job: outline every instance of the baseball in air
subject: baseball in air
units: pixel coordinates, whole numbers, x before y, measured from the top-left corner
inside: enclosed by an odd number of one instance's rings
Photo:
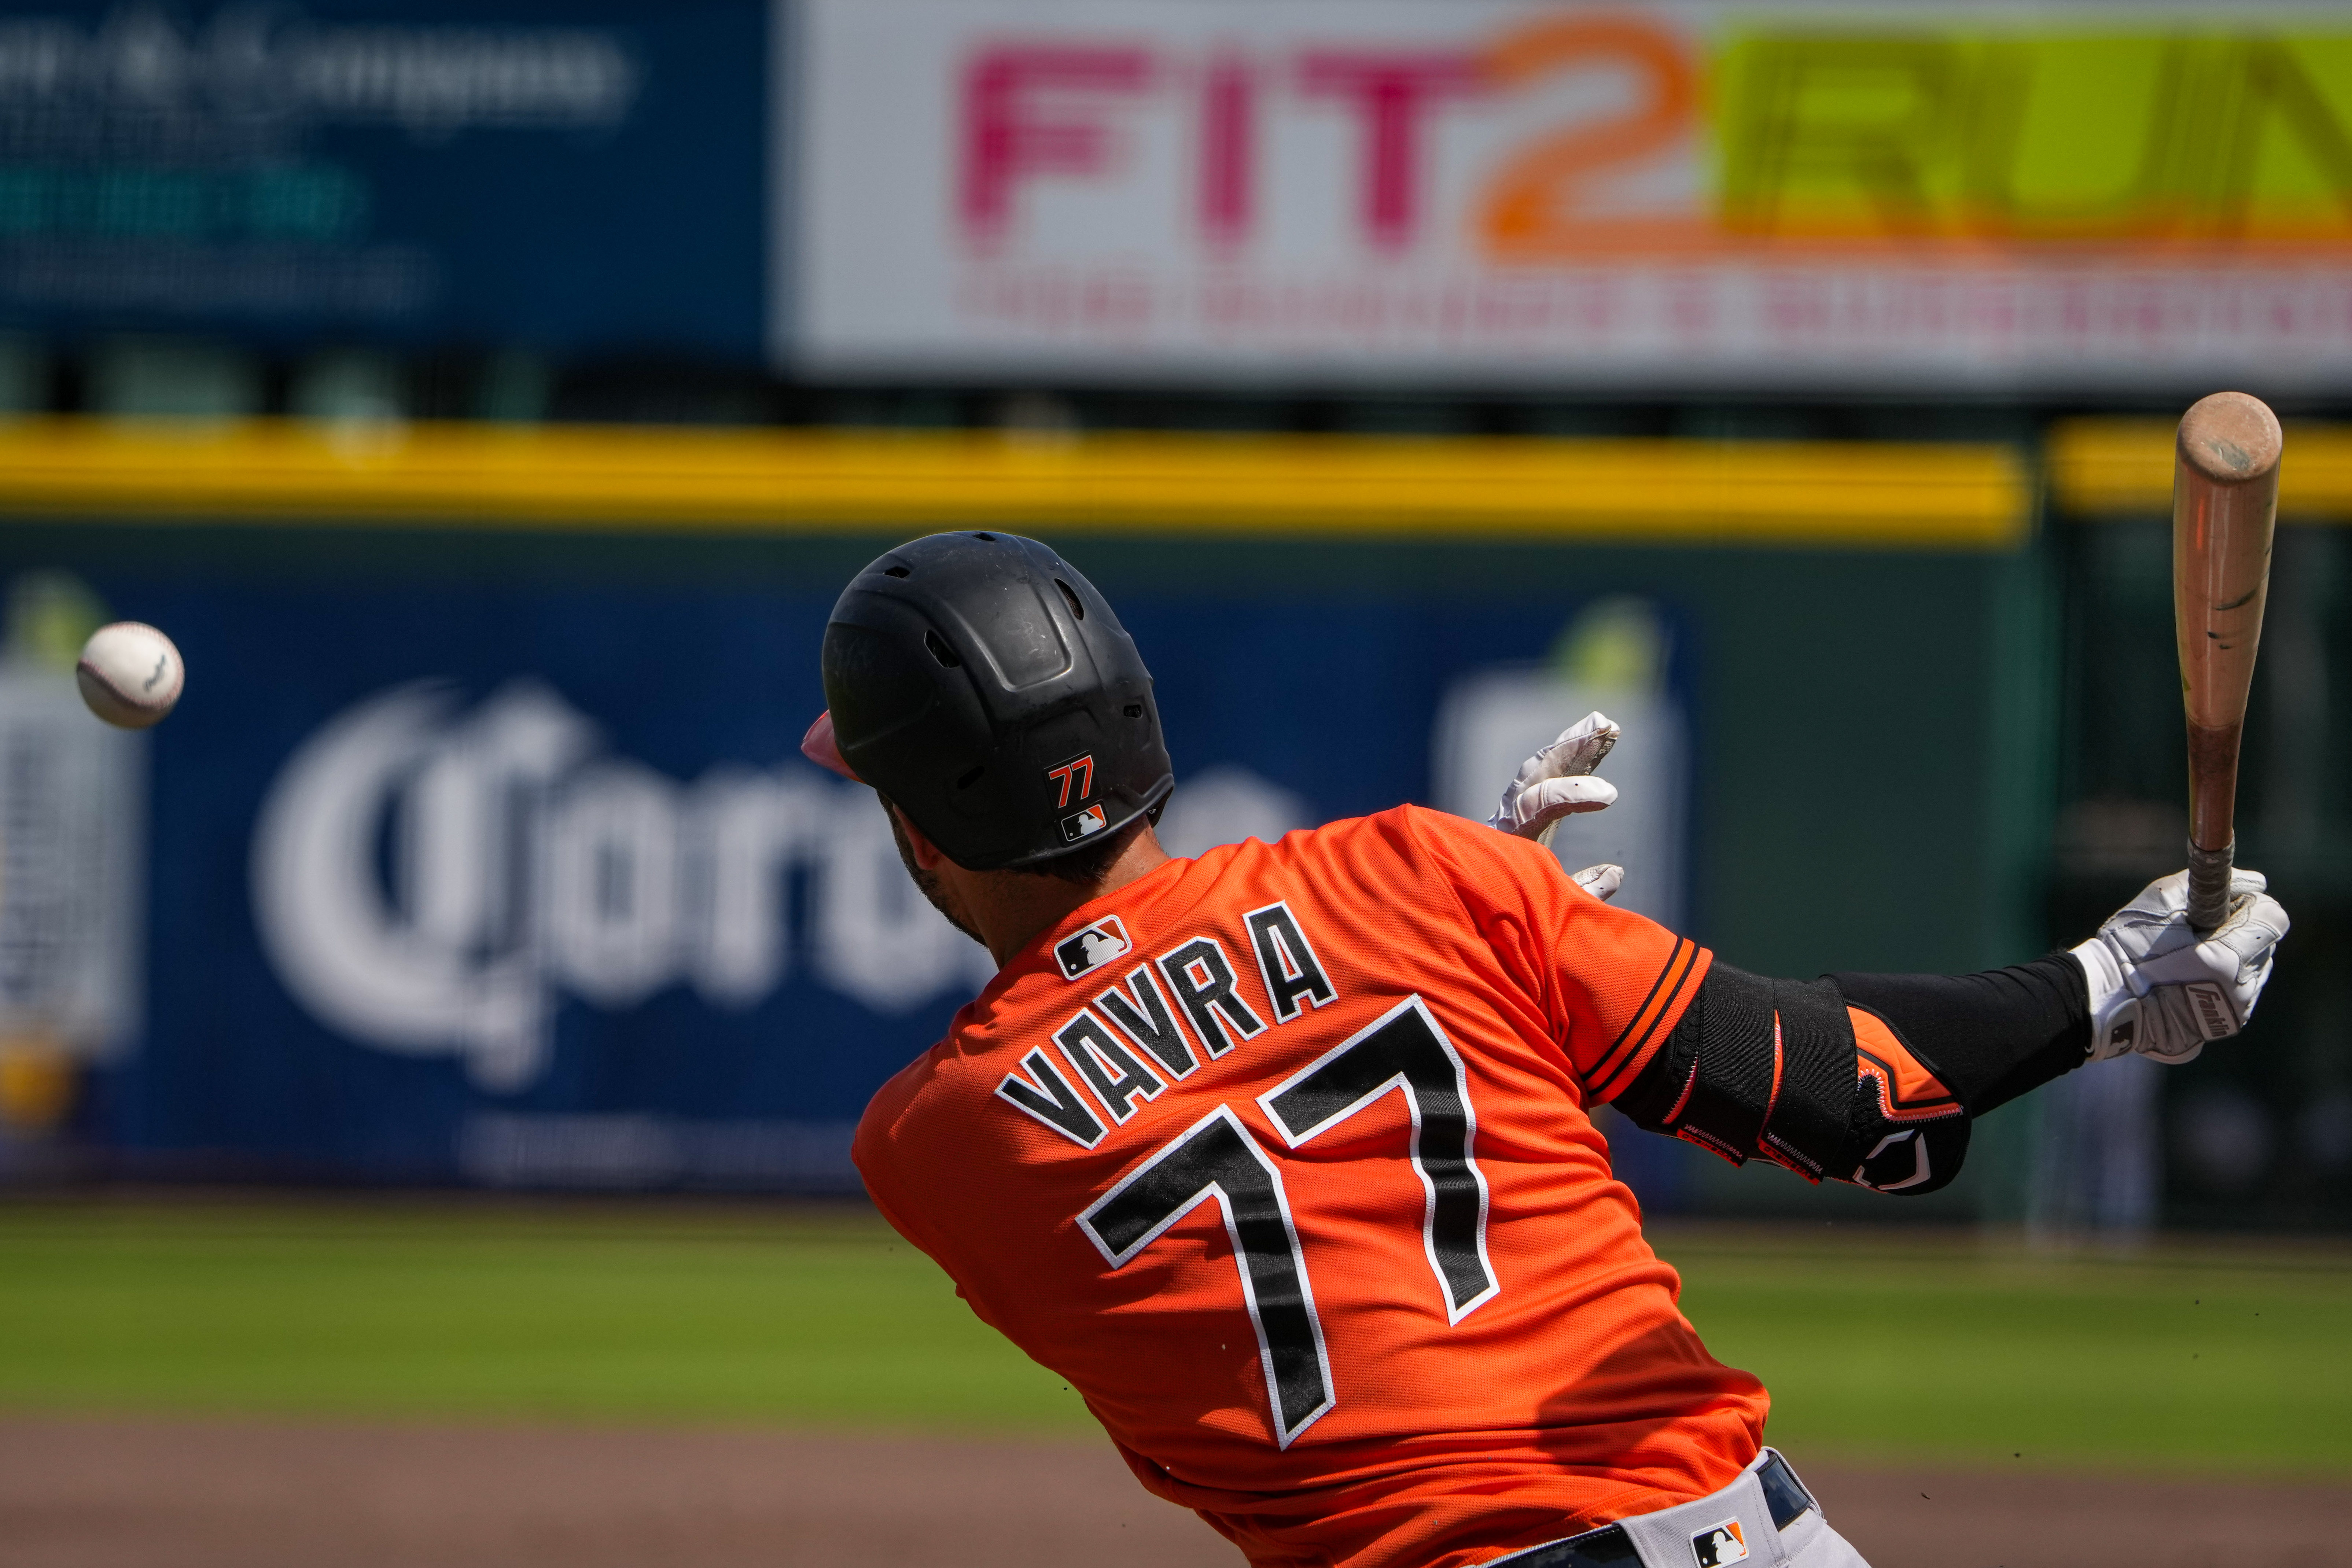
[[[92,712],[110,724],[129,730],[151,727],[171,712],[183,690],[184,665],[178,649],[163,633],[141,622],[118,622],[100,627],[86,641],[79,660],[77,677],[82,697]]]

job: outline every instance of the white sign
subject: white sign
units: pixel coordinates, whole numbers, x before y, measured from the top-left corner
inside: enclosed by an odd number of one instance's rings
[[[1524,762],[1591,711],[1601,710],[1622,728],[1622,738],[1597,772],[1619,788],[1619,799],[1605,810],[1566,817],[1554,835],[1551,850],[1570,873],[1596,864],[1613,863],[1625,868],[1625,882],[1612,902],[1643,914],[1678,932],[1687,930],[1685,904],[1688,773],[1685,723],[1679,705],[1665,694],[1581,686],[1548,669],[1507,667],[1468,674],[1449,688],[1436,721],[1433,773],[1438,807],[1482,822],[1495,813],[1502,787]]]
[[[2242,378],[2262,389],[2352,385],[2352,29],[2320,10],[2094,6],[1569,5],[1475,0],[808,0],[783,8],[776,352],[807,373],[837,376],[1061,375],[1103,380],[1391,377],[1559,385],[2127,385]]]
[[[547,1066],[555,1009],[567,999],[608,1011],[631,1008],[681,984],[714,1008],[754,1007],[805,965],[811,979],[879,1015],[900,1016],[947,994],[974,994],[996,972],[988,952],[938,915],[908,876],[875,793],[793,761],[769,771],[725,763],[686,784],[605,751],[597,725],[541,681],[519,678],[465,712],[448,684],[424,680],[380,693],[330,720],[286,761],[263,803],[254,837],[252,895],[261,942],[283,984],[315,1017],[355,1043],[398,1054],[458,1057],[482,1088],[511,1091],[534,1082]],[[1244,770],[1212,773],[1171,817],[1184,852],[1299,825],[1304,805]],[[81,736],[113,736],[87,718],[68,680],[61,688]],[[803,930],[792,930],[790,885],[807,878]]]
[[[986,952],[936,913],[908,881],[874,795],[794,763],[772,772],[721,766],[687,785],[603,751],[595,725],[542,684],[518,680],[461,714],[448,688],[429,682],[397,688],[347,710],[310,738],[279,772],[257,822],[252,870],[255,910],[264,947],[287,988],[320,1020],[358,1043],[404,1054],[459,1056],[483,1087],[511,1090],[535,1080],[547,1061],[553,1011],[563,995],[605,1010],[633,1007],[670,985],[688,984],[712,1006],[753,1006],[785,980],[794,948],[786,927],[786,876],[804,867],[816,878],[806,951],[821,981],[879,1014],[903,1014],[950,990],[973,994],[995,970]],[[377,853],[387,835],[394,848],[387,878]]]
[[[138,1027],[142,985],[140,949],[145,871],[146,737],[109,728],[90,717],[69,673],[14,663],[0,667],[0,1040],[31,1042],[79,1059],[107,1059],[131,1045]]]

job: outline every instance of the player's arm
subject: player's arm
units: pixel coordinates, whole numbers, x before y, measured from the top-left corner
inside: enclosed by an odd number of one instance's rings
[[[1556,911],[1531,911],[1531,923],[1554,934],[1549,949],[1570,1057],[1593,1098],[1614,1105],[1638,1125],[1693,1142],[1738,1164],[1762,1154],[1813,1180],[1845,1179],[1899,1192],[1925,1192],[1948,1183],[1966,1152],[1969,1102],[1921,1059],[1895,1025],[1844,996],[1836,982],[1780,983],[1731,967],[1628,912],[1570,906]],[[1988,1070],[1994,1079],[2037,1071],[2044,1057],[2070,1065],[2080,1061],[2084,987],[2079,974],[2025,972],[1960,991],[1964,1005],[1990,992],[2016,1005],[1997,1019],[1965,1005],[1960,1036],[2010,1041]],[[1540,844],[1567,816],[1608,806],[1616,793],[1591,773],[1618,739],[1618,727],[1595,712],[1524,763],[1487,824],[1503,835]],[[1572,879],[1587,891],[1606,900],[1622,877],[1617,867],[1594,867]],[[1933,976],[1928,994],[1949,1014],[1951,983]],[[1611,981],[1655,974],[1647,985],[1618,994]],[[1907,993],[1895,1003],[1898,1014],[1916,1010]]]
[[[2159,880],[2077,949],[2022,965],[1967,975],[1837,973],[1809,983],[1768,980],[1715,962],[1680,1019],[1612,1101],[1636,1124],[1693,1141],[1736,1163],[1761,1154],[1813,1180],[1836,1179],[1894,1193],[1923,1194],[1947,1184],[1961,1167],[1973,1119],[2088,1061],[2137,1050],[2170,1063],[2191,1058],[2208,1040],[2236,1033],[2252,1015],[2288,920],[2255,875],[2243,874],[2230,917],[2210,934],[2191,931],[2185,917],[2185,874]]]
[[[1808,983],[1769,979],[1716,960],[1675,1025],[1611,1101],[1638,1126],[1685,1139],[1736,1163],[1766,1157],[1813,1181],[1838,1180],[1907,1195],[1935,1191],[1956,1176],[1965,1156],[1974,1116],[2084,1061],[2090,1029],[2082,970],[2063,955],[2001,971],[1965,976],[1836,975]],[[1923,1035],[1946,1048],[1940,1057],[1918,1044]]]
[[[1659,1013],[1679,1009],[1672,1029],[1636,1035],[1647,996],[1624,1030],[1601,1032],[1623,1047],[1584,1066],[1592,1089],[1639,1125],[1695,1142],[1738,1163],[1760,1154],[1814,1180],[1837,1179],[1895,1193],[1924,1194],[1948,1184],[1962,1165],[1972,1120],[2082,1064],[2134,1050],[2170,1063],[2190,1059],[2207,1040],[2235,1033],[2251,1016],[2289,921],[2255,873],[2239,876],[2229,918],[2210,934],[2191,931],[2185,918],[2186,873],[2157,881],[2077,949],[2020,966],[1967,975],[1835,973],[1811,983],[1769,980],[1695,953],[1685,972],[1704,973],[1689,998],[1666,995],[1674,958],[1653,990]],[[1538,843],[1566,816],[1606,807],[1616,793],[1591,773],[1617,740],[1618,727],[1595,712],[1528,761],[1506,787],[1491,827]],[[1592,867],[1573,879],[1605,900],[1622,876],[1616,867]]]

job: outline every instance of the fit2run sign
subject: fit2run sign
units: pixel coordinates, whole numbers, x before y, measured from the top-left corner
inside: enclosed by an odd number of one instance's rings
[[[1589,5],[1390,0],[807,0],[794,11],[785,87],[792,251],[772,316],[782,358],[833,375],[1039,372],[1112,380],[1263,374],[1290,380],[1397,375],[1552,385],[2105,388],[2251,379],[2277,391],[2352,385],[2352,21],[2323,8]]]

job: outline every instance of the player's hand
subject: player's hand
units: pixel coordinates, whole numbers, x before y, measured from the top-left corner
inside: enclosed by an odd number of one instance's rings
[[[1624,873],[1622,866],[1605,863],[1587,868],[1572,875],[1572,880],[1589,893],[1604,901],[1611,900],[1622,886]]]
[[[1488,822],[1496,830],[1547,843],[1549,831],[1568,815],[1605,808],[1618,797],[1613,785],[1591,773],[1620,737],[1620,727],[1596,710],[1564,731],[1556,741],[1526,761],[1503,792],[1500,805]],[[1594,867],[1578,877],[1579,881],[1603,869]]]
[[[2187,871],[2158,879],[2103,925],[2095,937],[2072,951],[2087,975],[2093,1024],[2092,1060],[2137,1051],[2170,1065],[2197,1057],[2205,1042],[2235,1035],[2251,1017],[2273,967],[2275,945],[2290,930],[2289,915],[2266,891],[2266,880],[2260,873],[2233,871],[2229,913],[2214,931],[2200,937],[2187,922]]]

